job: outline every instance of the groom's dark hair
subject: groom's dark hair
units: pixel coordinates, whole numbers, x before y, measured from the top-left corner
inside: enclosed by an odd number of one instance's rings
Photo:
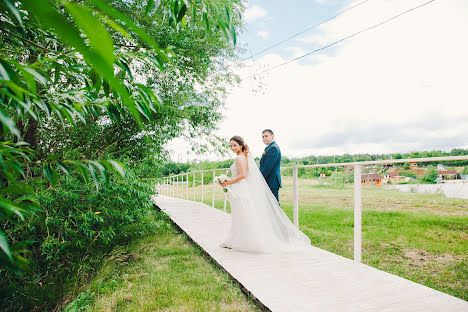
[[[270,129],[266,129],[261,132],[263,133],[267,132],[270,133],[272,135],[274,135],[273,131]]]

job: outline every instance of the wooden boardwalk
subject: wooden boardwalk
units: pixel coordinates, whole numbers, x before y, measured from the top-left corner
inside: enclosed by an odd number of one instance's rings
[[[204,204],[160,195],[154,199],[157,206],[162,210],[188,235],[236,280],[266,307],[273,311],[331,311],[335,312],[348,311],[380,311],[439,311],[443,312],[456,311],[468,312],[468,302],[394,275],[390,274],[312,246],[307,250],[300,253],[275,255],[244,253],[218,247],[224,237],[229,215]]]

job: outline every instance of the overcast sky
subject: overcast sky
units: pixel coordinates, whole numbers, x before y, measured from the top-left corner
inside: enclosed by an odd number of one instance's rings
[[[260,156],[265,146],[261,140],[261,131],[266,128],[272,128],[284,156],[292,157],[354,153],[392,153],[440,149],[468,148],[468,0],[438,0],[380,26],[297,61],[252,78],[247,77],[326,45],[383,21],[429,0],[369,0],[363,4],[316,28],[244,63],[245,67],[235,69],[243,79],[241,85],[232,90],[217,134],[228,137],[241,134],[252,149],[254,156]],[[244,30],[239,36],[239,45],[248,51],[241,57],[247,57],[296,33],[321,22],[362,1],[309,0],[302,1],[250,0],[244,15]],[[200,159],[204,157],[187,154],[186,143],[176,140],[171,145],[174,160]],[[217,159],[207,155],[208,159]]]

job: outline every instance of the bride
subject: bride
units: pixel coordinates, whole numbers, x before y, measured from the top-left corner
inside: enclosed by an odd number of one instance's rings
[[[235,136],[230,139],[231,150],[238,155],[230,168],[232,175],[232,179],[222,183],[222,186],[228,188],[231,207],[231,225],[224,243],[219,246],[245,252],[262,253],[272,253],[288,251],[295,251],[310,245],[310,239],[295,227],[281,208],[249,152],[248,146],[240,136]]]

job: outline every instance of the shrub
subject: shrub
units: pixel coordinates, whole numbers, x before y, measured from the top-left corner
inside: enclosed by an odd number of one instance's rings
[[[433,166],[430,166],[424,174],[422,178],[422,181],[428,183],[435,183],[436,178],[438,177],[438,173],[437,169]]]
[[[116,175],[110,177],[109,184],[100,183],[99,192],[92,182],[83,181],[81,176],[71,174],[68,179],[62,178],[54,189],[48,188],[41,179],[31,179],[26,182],[35,188],[40,200],[42,210],[31,216],[27,223],[19,226],[4,225],[11,228],[11,240],[13,244],[19,241],[30,241],[29,251],[23,255],[28,261],[30,269],[20,275],[6,270],[0,270],[0,285],[2,289],[0,296],[0,310],[32,310],[36,305],[45,310],[50,310],[73,285],[80,282],[84,272],[92,270],[98,263],[100,258],[117,245],[125,244],[134,237],[151,233],[167,225],[160,215],[153,207],[151,196],[154,192],[152,186],[142,182],[131,173],[125,178]]]

